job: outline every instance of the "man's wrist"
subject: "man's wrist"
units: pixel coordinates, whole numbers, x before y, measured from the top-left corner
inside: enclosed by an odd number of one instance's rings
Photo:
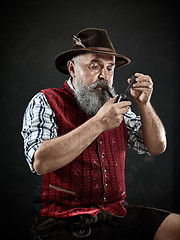
[[[106,130],[103,129],[103,125],[100,118],[99,119],[98,115],[96,115],[92,117],[89,121],[91,121],[92,124],[92,128],[95,130],[93,131],[99,135],[104,131]]]
[[[145,111],[152,109],[152,106],[150,101],[146,102],[148,103],[143,103],[137,102],[137,105],[139,112],[146,110]]]

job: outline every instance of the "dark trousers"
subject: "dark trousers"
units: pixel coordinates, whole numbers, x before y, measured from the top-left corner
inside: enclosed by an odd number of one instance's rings
[[[153,240],[155,234],[161,224],[164,220],[170,213],[170,212],[152,208],[147,208],[140,206],[136,206],[126,205],[127,212],[127,216],[121,218],[112,216],[105,213],[101,211],[96,217],[92,217],[89,215],[80,215],[73,217],[60,219],[54,218],[50,218],[35,216],[35,222],[32,228],[33,239],[40,240],[71,240],[76,239],[99,240],[108,240],[106,239],[115,240]]]

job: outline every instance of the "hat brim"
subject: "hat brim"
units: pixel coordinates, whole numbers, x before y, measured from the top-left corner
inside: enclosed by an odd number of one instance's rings
[[[115,53],[111,52],[103,51],[99,50],[81,49],[73,49],[75,50],[70,50],[63,52],[56,56],[55,61],[55,65],[58,70],[62,73],[66,74],[70,74],[69,73],[67,66],[67,62],[73,58],[74,57],[80,55],[84,53],[94,52],[95,53],[103,54],[112,55],[116,57],[115,66],[116,64],[115,68],[118,68],[126,65],[130,63],[131,61],[129,58],[120,54]]]

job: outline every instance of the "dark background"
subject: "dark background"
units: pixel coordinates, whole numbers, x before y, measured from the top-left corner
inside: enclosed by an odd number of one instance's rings
[[[178,17],[177,6],[171,1],[157,1],[153,2],[143,1],[93,1],[87,1],[29,0],[25,1],[14,1],[1,5],[1,30],[0,34],[1,44],[1,69],[0,73],[1,79],[1,174],[1,217],[3,222],[2,229],[7,235],[1,234],[7,239],[12,239],[12,235],[21,239],[30,239],[29,232],[32,220],[32,176],[24,157],[23,148],[23,141],[20,134],[22,123],[23,114],[30,99],[41,89],[52,87],[60,87],[68,77],[58,72],[54,65],[54,57],[62,51],[68,50],[71,46],[71,34],[75,34],[82,29],[88,27],[106,28],[109,35],[118,53],[124,54],[132,60],[131,64],[116,71],[115,80],[115,86],[118,92],[123,92],[127,85],[126,79],[136,72],[141,72],[150,75],[154,82],[154,90],[152,98],[152,103],[163,122],[167,131],[168,145],[166,152],[159,156],[138,155],[131,151],[127,151],[126,169],[127,201],[133,204],[138,204],[160,208],[180,213],[180,198],[179,194],[180,188],[180,178],[179,173],[180,169],[179,156],[178,152],[179,148],[178,134],[179,128],[179,74]],[[132,110],[136,111],[135,103]]]

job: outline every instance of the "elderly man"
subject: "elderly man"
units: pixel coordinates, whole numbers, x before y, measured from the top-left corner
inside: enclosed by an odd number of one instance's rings
[[[55,61],[57,69],[62,73],[70,74],[70,78],[64,84],[62,88],[54,88],[42,90],[30,102],[25,112],[22,133],[24,138],[26,158],[34,175],[34,203],[35,220],[32,230],[34,239],[97,239],[144,239],[166,240],[175,239],[180,239],[180,216],[161,210],[130,205],[125,202],[125,184],[124,171],[126,147],[131,148],[139,153],[160,154],[166,149],[166,134],[162,123],[151,105],[150,101],[153,88],[153,83],[150,76],[139,73],[135,73],[136,81],[131,88],[131,94],[138,107],[140,117],[135,115],[130,109],[131,101],[123,101],[117,102],[118,97],[113,87],[114,69],[127,64],[131,61],[126,57],[116,52],[110,40],[106,31],[101,29],[90,28],[80,31],[73,39],[72,49],[59,54]],[[112,97],[109,99],[108,91]],[[128,79],[129,84],[132,79]]]

